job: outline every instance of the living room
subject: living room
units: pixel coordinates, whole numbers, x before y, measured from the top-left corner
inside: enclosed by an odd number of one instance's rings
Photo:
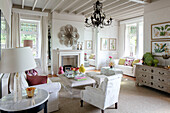
[[[170,97],[170,42],[170,19],[169,15],[170,5],[170,0],[88,0],[84,1],[80,0],[0,0],[1,23],[1,27],[0,70],[1,89],[0,100],[0,111],[5,112],[31,112],[36,109],[38,113],[40,107],[44,112],[65,113],[97,113],[101,112],[112,113],[169,113]],[[35,94],[33,98],[23,97],[20,93],[25,92],[25,96],[28,90],[35,90]],[[8,101],[4,102],[3,99],[10,98],[13,93],[14,103],[12,100],[11,106]],[[26,103],[33,104],[32,106],[25,105]],[[98,13],[100,13],[100,19],[94,19],[99,18]],[[12,105],[16,103],[16,107]]]

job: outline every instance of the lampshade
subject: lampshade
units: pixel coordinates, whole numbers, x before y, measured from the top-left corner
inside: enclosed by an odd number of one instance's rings
[[[2,49],[2,51],[0,65],[0,73],[8,73],[23,72],[27,70],[28,70],[32,69],[36,67],[36,64],[31,50],[30,47],[24,47],[22,48],[18,48]]]

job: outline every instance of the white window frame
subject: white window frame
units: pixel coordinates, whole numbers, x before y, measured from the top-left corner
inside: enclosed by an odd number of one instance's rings
[[[22,33],[23,34],[27,34],[34,35],[35,33],[36,37],[36,54],[35,59],[40,58],[41,50],[41,44],[40,31],[40,21],[32,20],[21,19],[20,22],[20,37]],[[21,31],[21,23],[26,23],[37,24],[37,30],[36,31],[38,32],[32,32],[26,31],[28,32],[24,31]],[[21,38],[20,40],[20,46],[21,44]]]

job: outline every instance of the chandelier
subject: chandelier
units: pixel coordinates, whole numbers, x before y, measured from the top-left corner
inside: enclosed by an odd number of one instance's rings
[[[85,21],[85,26],[88,27],[92,27],[90,26],[94,27],[98,27],[103,28],[104,26],[108,26],[111,25],[112,21],[112,18],[111,18],[105,22],[106,15],[105,14],[102,10],[102,8],[103,4],[97,0],[98,1],[94,4],[93,9],[94,7],[94,12],[92,14],[90,19],[86,18]],[[91,22],[88,21],[91,20]]]

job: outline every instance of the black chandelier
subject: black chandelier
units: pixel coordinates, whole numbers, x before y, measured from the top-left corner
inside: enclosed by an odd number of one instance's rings
[[[94,6],[94,11],[92,15],[91,16],[90,21],[91,19],[91,23],[87,21],[90,19],[86,18],[85,21],[85,26],[88,27],[92,27],[90,26],[97,27],[104,28],[102,27],[111,25],[112,21],[112,18],[111,18],[105,22],[104,19],[105,21],[106,16],[104,12],[103,13],[102,8],[103,4],[97,0],[98,1],[94,4],[93,8]]]

